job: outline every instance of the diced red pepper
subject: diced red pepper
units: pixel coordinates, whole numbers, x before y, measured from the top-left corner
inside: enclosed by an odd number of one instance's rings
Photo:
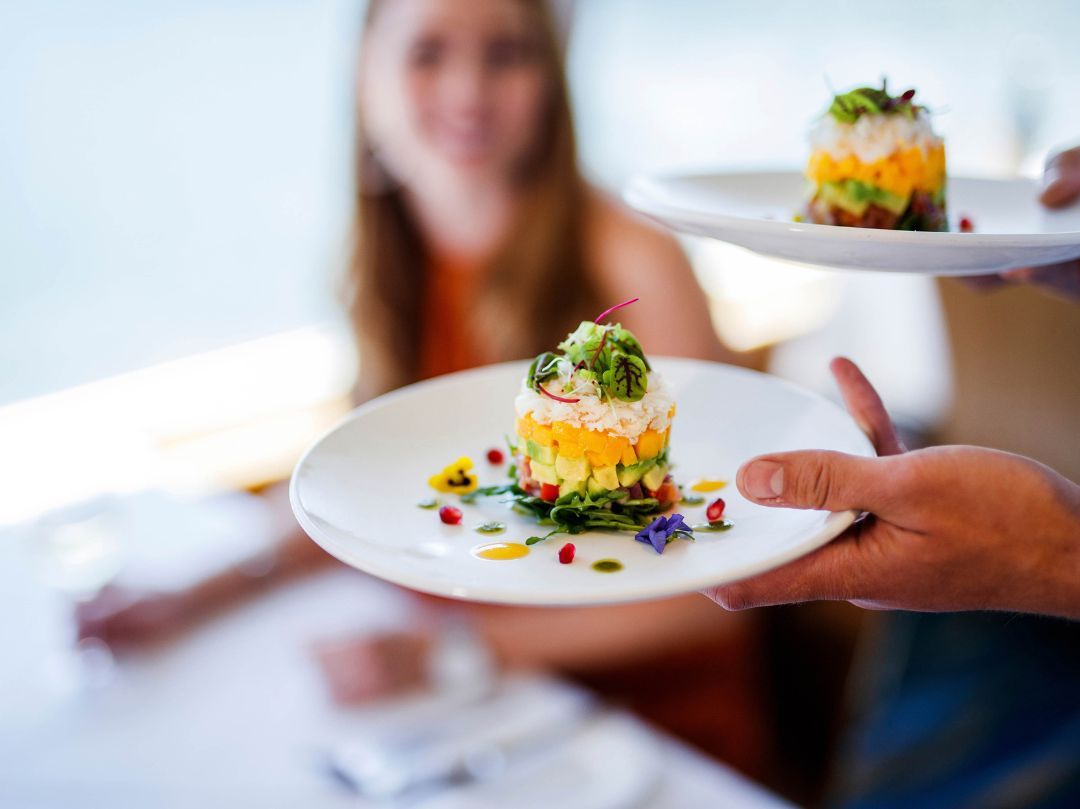
[[[441,521],[446,524],[451,525],[457,525],[461,523],[462,517],[462,513],[460,509],[449,505],[445,505],[440,508],[438,513]]]
[[[540,490],[540,498],[548,502],[553,502],[559,498],[559,487],[555,485],[544,483],[542,483]]]
[[[706,515],[709,522],[717,522],[723,519],[725,504],[724,499],[718,498],[709,504],[706,511]]]
[[[487,459],[490,464],[495,465],[501,465],[504,460],[504,455],[502,451],[496,448],[493,448],[487,451]]]
[[[678,496],[678,491],[670,476],[668,476],[657,490],[653,492],[649,492],[649,495],[657,499],[662,507],[665,508],[675,502]]]
[[[576,549],[574,544],[570,543],[567,543],[559,549],[558,556],[559,562],[562,564],[571,564],[574,558]]]

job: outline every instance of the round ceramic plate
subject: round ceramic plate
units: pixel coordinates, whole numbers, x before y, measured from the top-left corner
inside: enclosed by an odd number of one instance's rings
[[[1080,257],[1080,204],[1055,212],[1038,205],[1038,186],[1031,180],[991,180],[954,178],[949,181],[947,203],[953,227],[961,214],[973,220],[975,233],[910,232],[820,225],[793,221],[807,199],[807,180],[797,172],[763,172],[635,178],[624,194],[629,205],[675,230],[729,242],[772,257],[825,267],[941,275],[964,275],[993,273],[1019,267],[1051,264]]]
[[[662,555],[630,534],[591,532],[571,537],[557,536],[532,546],[523,558],[502,561],[479,558],[473,551],[494,541],[520,543],[547,530],[510,510],[498,497],[482,498],[474,505],[461,504],[457,496],[437,495],[442,502],[459,506],[465,515],[460,526],[442,525],[436,511],[419,508],[418,502],[437,494],[427,486],[428,478],[463,455],[474,458],[482,486],[506,482],[506,464],[492,465],[485,459],[488,448],[505,447],[505,437],[513,433],[514,403],[528,363],[514,362],[454,374],[410,386],[362,405],[308,450],[295,469],[290,486],[291,504],[301,525],[316,542],[341,561],[385,580],[430,593],[462,599],[515,604],[556,605],[623,602],[668,596],[746,577],[776,566],[819,547],[847,527],[856,515],[759,507],[742,498],[733,483],[710,497],[723,496],[733,529],[669,543]],[[675,479],[685,485],[704,478],[732,481],[740,463],[760,453],[803,448],[822,448],[872,456],[872,446],[845,412],[825,399],[773,377],[720,364],[660,357],[653,363],[674,391],[678,409],[672,428],[670,451]],[[705,522],[705,506],[676,506],[690,524]],[[559,564],[556,552],[569,540],[578,550],[572,565]],[[499,535],[480,534],[475,527],[492,520],[505,522],[507,529]],[[601,559],[616,559],[623,567],[615,573],[596,572],[591,565]]]

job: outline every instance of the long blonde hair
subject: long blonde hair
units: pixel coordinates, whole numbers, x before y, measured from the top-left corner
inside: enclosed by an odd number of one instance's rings
[[[592,274],[586,265],[584,235],[586,188],[578,170],[569,96],[562,67],[562,53],[552,17],[545,0],[517,0],[529,9],[546,69],[548,97],[533,151],[515,178],[522,203],[501,247],[483,273],[483,282],[472,310],[473,322],[463,325],[470,340],[486,350],[490,361],[528,356],[552,347],[580,320],[595,314],[599,307]],[[360,395],[373,395],[416,380],[419,376],[423,291],[428,261],[422,237],[405,204],[404,194],[379,163],[366,136],[357,105],[355,148],[355,209],[352,224],[350,257],[344,295],[359,350],[361,366]],[[370,0],[365,16],[365,31],[386,0]]]

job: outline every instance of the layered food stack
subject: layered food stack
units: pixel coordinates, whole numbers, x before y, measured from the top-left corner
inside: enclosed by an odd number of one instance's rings
[[[652,370],[636,338],[619,324],[607,325],[585,321],[559,345],[559,351],[543,353],[533,361],[515,402],[517,438],[515,452],[519,487],[528,494],[552,503],[560,500],[595,501],[617,510],[622,506],[648,506],[648,511],[660,512],[672,506],[679,493],[669,474],[668,443],[675,404],[660,375]]]
[[[947,231],[945,188],[946,172],[944,141],[933,131],[928,110],[914,102],[915,90],[909,90],[897,96],[890,95],[884,82],[881,88],[861,87],[835,96],[827,112],[815,124],[810,133],[812,151],[806,173],[814,189],[806,214],[812,223],[900,230]]]

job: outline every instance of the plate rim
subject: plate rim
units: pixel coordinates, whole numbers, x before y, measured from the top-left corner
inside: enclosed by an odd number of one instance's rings
[[[461,601],[494,604],[529,606],[593,606],[641,602],[687,594],[745,579],[782,566],[825,545],[852,525],[861,512],[854,510],[828,513],[822,526],[798,543],[769,559],[743,565],[722,576],[706,575],[681,580],[678,590],[665,581],[656,586],[638,586],[633,595],[598,590],[589,595],[574,593],[523,594],[508,588],[430,584],[375,561],[362,566],[353,562],[354,554],[345,550],[338,552],[339,542],[324,533],[303,507],[299,491],[299,474],[309,458],[328,437],[370,411],[384,407],[398,399],[449,381],[502,372],[528,363],[528,358],[486,365],[434,377],[401,387],[359,405],[322,433],[304,452],[295,465],[289,481],[289,502],[295,518],[309,538],[340,562],[382,580],[420,592]],[[785,379],[766,373],[719,362],[661,355],[653,355],[658,365],[675,364],[717,366],[736,374],[765,379],[817,400],[844,415],[862,440],[865,457],[875,457],[876,453],[870,440],[841,406],[819,393]]]
[[[802,178],[802,172],[789,170],[740,170],[701,172],[639,173],[631,177],[622,194],[624,202],[638,212],[661,220],[670,227],[669,220],[683,221],[696,226],[717,229],[728,227],[759,233],[781,230],[787,233],[799,233],[816,239],[854,241],[871,241],[917,247],[973,247],[1019,247],[1023,248],[1080,246],[1080,230],[1038,234],[1022,233],[973,233],[887,230],[883,229],[848,227],[742,216],[735,214],[705,214],[698,210],[659,201],[649,190],[662,182],[748,177]],[[949,177],[948,182],[1004,183],[1021,182],[1030,184],[1032,191],[1037,192],[1036,181],[1024,177],[1002,178],[974,177],[958,175]]]

